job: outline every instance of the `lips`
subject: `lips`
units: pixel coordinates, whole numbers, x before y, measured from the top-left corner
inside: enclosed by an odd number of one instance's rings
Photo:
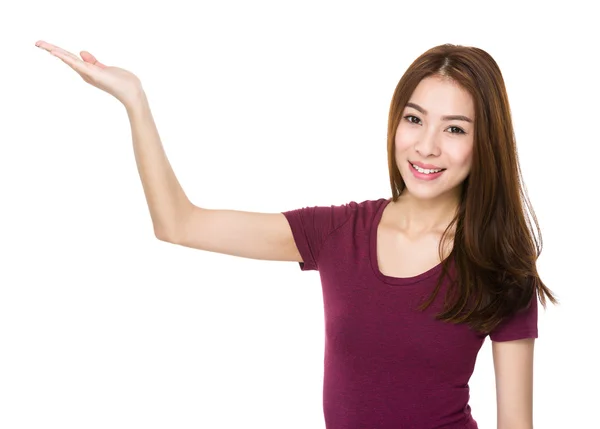
[[[432,169],[427,169],[420,171],[414,166],[409,162],[409,168],[414,177],[419,180],[427,181],[431,181],[436,179],[444,173],[445,169],[441,169],[440,171],[433,172]],[[421,167],[416,167],[418,168],[421,170]]]
[[[410,163],[419,167],[423,169],[437,170],[441,169],[444,170],[446,170],[441,167],[430,164],[423,163],[409,160]]]

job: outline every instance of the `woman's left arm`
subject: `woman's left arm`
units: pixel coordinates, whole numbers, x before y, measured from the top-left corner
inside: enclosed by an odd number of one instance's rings
[[[492,341],[492,347],[496,386],[497,418],[497,429],[533,429],[533,375],[534,337],[510,341]]]

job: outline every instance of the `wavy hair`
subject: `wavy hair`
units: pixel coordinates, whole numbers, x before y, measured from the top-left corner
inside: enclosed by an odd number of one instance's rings
[[[441,76],[455,82],[471,94],[475,108],[473,161],[470,173],[463,183],[460,202],[455,216],[446,229],[440,241],[439,251],[443,269],[433,293],[419,308],[423,310],[432,303],[439,291],[444,277],[449,275],[451,263],[456,275],[449,278],[453,286],[448,291],[443,309],[436,319],[454,323],[466,323],[478,332],[489,333],[505,319],[533,304],[538,296],[545,309],[547,297],[554,304],[559,303],[552,292],[541,280],[536,269],[536,262],[542,250],[541,232],[521,174],[507,93],[500,69],[490,54],[479,48],[445,44],[427,50],[411,64],[398,83],[392,98],[388,122],[387,147],[392,201],[396,201],[405,188],[395,157],[395,135],[404,109],[410,97],[421,80],[430,76]],[[454,241],[448,258],[443,258],[443,250],[452,237]]]

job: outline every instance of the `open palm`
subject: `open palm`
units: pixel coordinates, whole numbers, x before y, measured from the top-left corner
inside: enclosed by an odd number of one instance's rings
[[[112,95],[125,105],[135,102],[142,92],[142,86],[140,80],[132,73],[124,69],[116,67],[108,66],[100,62],[90,53],[86,51],[80,51],[81,58],[61,48],[43,41],[37,41],[36,46],[47,51],[60,59],[74,70],[82,77],[84,81]]]

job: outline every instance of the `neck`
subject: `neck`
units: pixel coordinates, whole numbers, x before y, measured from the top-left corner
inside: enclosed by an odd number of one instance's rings
[[[398,227],[405,231],[410,235],[419,235],[430,232],[441,232],[445,230],[454,217],[460,202],[459,196],[459,192],[449,193],[440,196],[434,199],[420,199],[411,194],[405,189],[396,202],[401,215],[397,217]]]

